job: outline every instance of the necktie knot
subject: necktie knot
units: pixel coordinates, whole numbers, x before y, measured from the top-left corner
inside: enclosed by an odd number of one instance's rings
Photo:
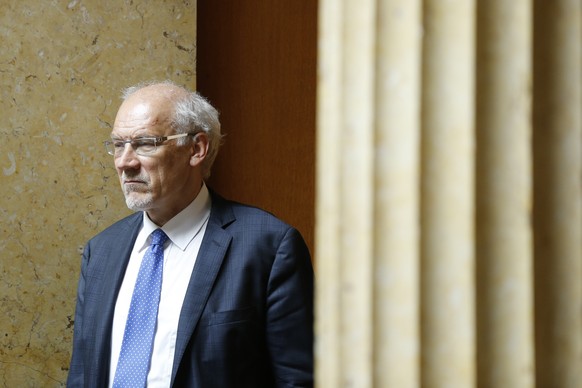
[[[167,240],[169,238],[168,237],[162,229],[156,229],[151,235],[152,239],[151,240],[151,245],[159,245],[163,246]]]

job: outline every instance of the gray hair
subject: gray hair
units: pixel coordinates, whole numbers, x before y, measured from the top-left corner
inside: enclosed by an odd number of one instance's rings
[[[193,132],[205,132],[208,138],[209,145],[207,154],[202,166],[203,179],[208,179],[211,173],[211,168],[215,160],[222,142],[221,126],[219,120],[219,113],[208,101],[208,100],[196,92],[191,92],[179,85],[171,81],[166,81],[160,82],[150,81],[126,88],[122,92],[122,99],[125,100],[136,92],[145,87],[159,84],[164,85],[173,86],[186,91],[185,97],[181,97],[175,102],[173,118],[171,120],[171,125],[177,134]],[[192,138],[189,137],[177,139],[178,145],[184,145]]]

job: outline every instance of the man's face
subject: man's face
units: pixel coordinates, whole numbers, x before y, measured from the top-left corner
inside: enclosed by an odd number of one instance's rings
[[[148,156],[138,155],[130,144],[125,144],[121,154],[115,157],[115,165],[126,201],[127,206],[131,209],[137,211],[146,211],[152,220],[161,226],[189,204],[195,197],[200,186],[195,171],[190,164],[192,152],[192,147],[188,145],[178,146],[175,140],[167,140],[157,147],[156,152]],[[168,122],[171,115],[171,108],[170,103],[150,95],[148,99],[131,97],[123,103],[117,115],[111,137],[118,140],[127,140],[148,137],[166,136],[174,134]]]

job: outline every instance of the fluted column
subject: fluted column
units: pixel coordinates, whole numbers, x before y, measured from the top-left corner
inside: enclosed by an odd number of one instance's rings
[[[469,0],[454,0],[450,1],[426,0],[424,10],[425,32],[423,46],[422,181],[421,185],[422,235],[421,250],[422,262],[422,387],[472,387],[475,378],[474,261],[474,200],[474,35],[474,2]]]
[[[531,131],[531,12],[531,0],[491,0],[478,3],[477,112],[477,270],[478,386],[502,388],[533,387],[533,260],[531,217],[532,204]]]
[[[384,386],[417,387],[419,381],[418,342],[418,213],[420,37],[419,2],[402,0],[362,1],[321,0],[320,5],[320,26],[318,104],[316,250],[317,293],[316,330],[316,380],[319,387],[361,387]]]
[[[582,242],[581,140],[582,136],[582,3],[578,0],[536,0],[534,10],[535,52],[534,59],[534,195],[536,319],[536,377],[539,387],[573,388],[582,386]]]
[[[578,0],[517,0],[513,1],[437,0],[321,0],[318,77],[316,263],[317,282],[316,343],[316,375],[318,387],[538,387],[575,388],[582,386],[582,186],[582,2]]]

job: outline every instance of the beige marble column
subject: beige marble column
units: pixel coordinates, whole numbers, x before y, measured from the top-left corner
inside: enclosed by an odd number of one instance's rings
[[[531,108],[531,0],[493,0],[478,3],[477,112],[477,245],[477,269],[478,387],[533,387],[533,296],[532,277],[533,255],[530,218],[532,205],[531,130],[530,120]]]
[[[317,292],[316,331],[316,378],[318,387],[418,386],[418,194],[419,78],[420,34],[419,3],[414,1],[338,1],[322,0],[320,4],[320,24],[318,106],[316,253]]]
[[[582,386],[582,243],[581,139],[582,133],[582,5],[580,1],[567,0],[545,1],[537,0],[535,4],[534,15],[535,46],[534,51],[534,193],[536,324],[536,375],[538,387],[574,388]]]
[[[425,30],[423,44],[422,181],[421,185],[422,235],[421,247],[422,267],[422,387],[472,387],[475,379],[474,258],[474,188],[474,36],[474,2],[469,0],[453,0],[449,1],[427,0],[424,7]]]

